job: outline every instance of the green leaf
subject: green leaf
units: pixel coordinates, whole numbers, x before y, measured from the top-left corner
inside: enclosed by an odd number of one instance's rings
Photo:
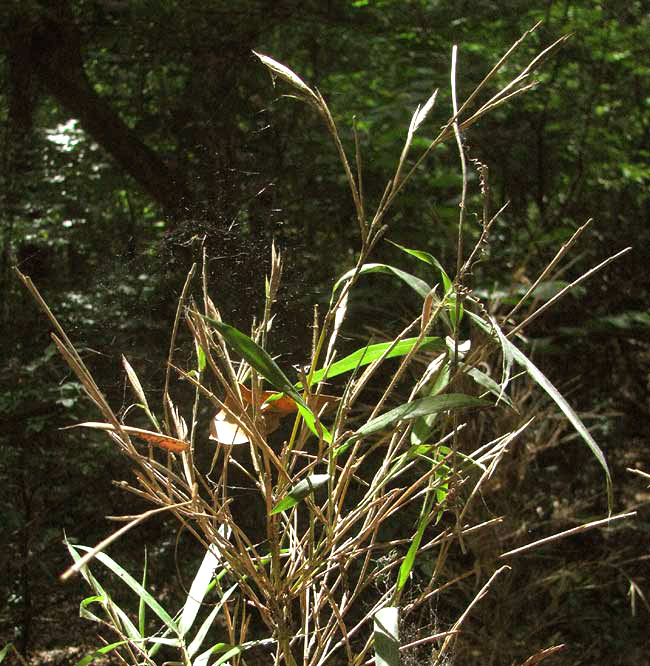
[[[80,604],[80,617],[102,624],[103,620],[88,610],[88,606],[93,603],[98,603],[103,606],[107,606],[108,599],[103,595],[93,595],[82,600]]]
[[[249,337],[234,327],[209,317],[205,317],[218,331],[228,343],[235,350],[261,375],[277,390],[290,396],[296,403],[300,414],[311,431],[320,438],[321,432],[323,439],[328,443],[332,442],[332,436],[322,424],[316,425],[316,418],[301,396],[269,354]]]
[[[402,589],[407,581],[414,564],[424,531],[429,521],[423,515],[420,520],[415,534],[404,559],[400,566],[397,586],[398,592]]]
[[[203,372],[205,369],[207,364],[207,360],[205,352],[201,345],[197,345],[197,352],[198,368],[199,372]]]
[[[437,396],[430,396],[401,405],[371,420],[356,431],[352,437],[355,439],[381,430],[393,423],[403,420],[410,420],[442,411],[458,409],[462,408],[491,406],[491,403],[485,400],[462,394],[446,394]]]
[[[223,594],[223,595],[219,601],[212,610],[209,615],[203,623],[190,644],[187,649],[190,658],[193,656],[202,644],[216,617],[221,610],[224,604],[237,588],[240,584],[236,583]]]
[[[452,282],[445,270],[436,258],[428,252],[410,249],[400,245],[388,239],[388,242],[395,246],[404,252],[428,264],[433,266],[439,270],[443,283],[445,293],[449,293],[452,289]]]
[[[361,348],[331,365],[327,371],[327,379],[369,364],[382,356],[391,346],[394,342],[386,342],[371,345]],[[411,352],[416,343],[418,338],[408,338],[399,341],[387,355],[386,358],[403,356]],[[441,350],[445,348],[445,342],[440,337],[424,337],[418,350],[424,351]],[[312,385],[325,379],[326,368],[322,368],[314,373],[311,380]],[[297,384],[296,388],[300,390],[303,384]]]
[[[300,481],[288,491],[288,494],[271,510],[271,515],[277,514],[294,506],[308,495],[329,482],[329,474],[313,474]]]
[[[122,625],[119,629],[128,635],[131,640],[136,640],[142,637],[128,617],[120,607],[112,600],[110,595],[104,589],[91,572],[88,566],[84,566],[80,571],[82,575],[94,591],[97,596],[88,598],[82,601],[80,605],[80,616],[84,617],[93,621],[102,623],[102,620],[87,610],[86,606],[94,602],[100,602],[105,608],[110,608],[119,619]],[[75,563],[81,559],[75,548],[66,538],[64,541]],[[89,551],[90,549],[80,546],[75,547],[82,549]]]
[[[324,441],[330,444],[332,443],[332,436],[322,423],[319,422],[317,427],[316,422],[316,418],[312,411],[306,405],[302,400],[300,402],[296,401],[298,410],[310,430],[318,437],[322,437]]]
[[[385,264],[373,263],[365,264],[361,267],[359,274],[374,273],[384,273],[391,274],[401,279],[419,294],[424,299],[431,290],[431,287],[424,281],[419,278],[394,267]],[[351,278],[355,273],[357,269],[351,269],[338,279],[334,286],[332,291],[335,293],[342,283]]]
[[[209,317],[205,317],[218,331],[228,343],[235,350],[261,375],[276,389],[291,396],[294,400],[302,402],[302,398],[293,385],[268,353],[248,336],[234,327]]]
[[[609,511],[613,507],[612,483],[611,475],[604,454],[591,435],[579,417],[570,406],[565,399],[539,369],[513,344],[504,336],[499,336],[499,340],[505,351],[513,357],[516,362],[523,366],[536,383],[545,391],[558,406],[587,445],[605,472]],[[480,317],[474,313],[468,311],[469,316],[490,336],[495,336],[492,327]]]
[[[384,607],[375,613],[374,618],[374,636],[375,666],[399,666],[400,661],[399,648],[399,633],[398,629],[399,621],[399,609],[396,607]]]
[[[9,650],[13,647],[13,643],[6,643],[0,652],[0,663],[4,660]]]
[[[103,552],[95,554],[95,559],[99,561],[103,564],[117,576],[141,598],[144,602],[172,632],[179,634],[179,629],[176,623],[159,603],[125,570],[115,561]],[[92,549],[82,546],[75,547],[88,552]]]
[[[447,302],[447,307],[451,323],[454,329],[457,327],[456,317],[457,297],[455,292],[448,297]],[[458,315],[459,323],[462,319],[464,314],[464,306],[461,300]]]
[[[226,643],[217,643],[202,654],[193,662],[193,666],[207,666],[209,658],[212,654],[216,654],[222,652],[226,652],[214,664],[213,666],[223,664],[231,657],[241,653],[244,648],[238,645],[236,646]]]
[[[471,377],[475,382],[486,389],[491,393],[497,397],[497,401],[503,401],[510,407],[514,409],[514,406],[511,400],[503,391],[499,384],[487,374],[477,368],[472,368],[467,371],[467,375]],[[460,365],[465,366],[465,363]]]
[[[140,635],[143,636],[145,635],[146,618],[146,604],[141,596],[139,603],[138,616],[138,626]],[[147,560],[147,552],[145,547],[145,558],[143,570],[143,574],[141,586],[146,589]]]
[[[217,660],[214,664],[214,666],[220,666],[226,663],[231,657],[236,656],[242,653],[244,649],[242,646],[233,646],[232,648]]]
[[[85,666],[90,663],[96,659],[105,655],[109,653],[119,647],[126,644],[128,641],[121,641],[113,643],[104,646],[98,649],[94,652],[84,657],[75,664],[75,666]]]

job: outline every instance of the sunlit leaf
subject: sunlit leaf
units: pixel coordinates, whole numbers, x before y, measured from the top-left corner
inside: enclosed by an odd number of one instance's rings
[[[184,605],[179,623],[179,630],[183,637],[190,629],[197,615],[214,574],[215,570],[219,564],[219,559],[216,553],[216,547],[212,544],[206,552],[192,583]]]
[[[85,599],[80,606],[80,616],[103,624],[103,620],[97,617],[87,610],[87,606],[94,602],[98,602],[108,609],[120,625],[120,630],[124,633],[132,640],[140,639],[142,636],[126,614],[112,599],[110,595],[93,575],[88,566],[83,566],[80,571],[82,575],[96,594],[94,598]],[[91,549],[81,546],[74,546],[65,538],[64,542],[74,561],[78,562],[81,558],[76,549],[89,551]]]
[[[475,367],[468,370],[467,375],[471,377],[476,383],[485,388],[491,393],[497,397],[497,402],[502,401],[506,403],[509,407],[515,408],[510,398],[503,392],[502,387],[487,374]]]
[[[419,105],[413,116],[410,127],[410,132],[415,132],[419,126],[426,118],[432,109],[435,102],[437,96],[438,90],[435,90],[425,104],[420,109]]]
[[[191,643],[187,648],[189,656],[192,657],[197,651],[199,649],[212,626],[216,617],[222,609],[223,605],[230,597],[238,587],[238,583],[236,583],[226,591],[211,611],[209,615],[202,624]]]
[[[410,249],[389,240],[388,242],[395,246],[404,252],[418,259],[423,262],[433,266],[440,272],[445,292],[446,293],[450,292],[452,288],[452,282],[447,273],[439,262],[434,256],[427,252],[418,250]]]
[[[399,646],[399,609],[396,607],[384,607],[376,612],[374,616],[374,636],[375,666],[399,666],[400,661]]]
[[[271,515],[277,514],[294,506],[308,495],[328,483],[329,478],[329,474],[313,474],[300,481],[288,491],[288,494],[271,510]]]
[[[135,592],[138,598],[142,598],[147,605],[166,626],[177,635],[179,634],[179,629],[177,624],[167,612],[133,577],[116,562],[105,553],[100,552],[95,555],[95,559],[102,563]],[[92,549],[82,546],[75,547],[87,552]]]
[[[462,394],[446,394],[437,396],[430,396],[401,405],[371,420],[357,430],[353,435],[354,439],[377,432],[396,422],[403,420],[410,420],[442,411],[474,407],[484,407],[491,406],[491,403],[485,400]]]
[[[148,405],[144,391],[138,378],[135,372],[124,355],[122,355],[122,362],[130,382],[140,402],[148,409]]]
[[[406,272],[386,264],[374,263],[369,263],[362,266],[358,274],[381,273],[392,274],[403,281],[414,290],[424,299],[432,288],[423,280]],[[350,279],[355,273],[356,269],[351,269],[338,279],[333,288],[333,293],[346,281]]]
[[[380,358],[394,342],[386,342],[370,345],[360,349],[332,364],[327,370],[328,379],[366,365]],[[411,351],[417,342],[417,338],[409,338],[399,341],[387,355],[386,358],[392,358],[406,355]],[[444,349],[445,345],[440,337],[424,337],[418,351],[430,351]],[[322,381],[325,377],[326,368],[322,368],[314,373],[311,379],[312,384]],[[297,384],[295,388],[302,389],[302,384]]]
[[[280,392],[288,394],[296,403],[298,410],[310,430],[319,437],[319,429],[325,442],[332,443],[331,435],[324,426],[317,427],[315,416],[301,396],[269,354],[246,335],[237,329],[225,323],[206,317],[228,343],[234,349],[261,375]]]
[[[267,56],[257,52],[253,51],[254,55],[258,57],[265,66],[270,70],[272,74],[277,76],[289,83],[308,97],[315,100],[316,98],[314,93],[304,82],[301,78],[290,69],[284,65]]]
[[[505,347],[514,360],[525,368],[527,372],[535,381],[551,398],[558,406],[590,449],[592,453],[605,472],[609,508],[611,510],[613,503],[611,475],[604,454],[578,416],[559,392],[538,368],[513,344],[503,336],[498,338],[499,342]],[[490,336],[494,335],[491,326],[476,314],[468,311],[468,315]]]
[[[181,452],[189,449],[189,443],[183,441],[176,438],[158,433],[129,426],[122,425],[121,429],[128,434],[151,443],[162,448],[175,452]],[[86,422],[72,426],[68,428],[81,427],[104,430],[114,432],[118,432],[115,426],[109,423],[93,422]]]
[[[203,372],[205,369],[207,364],[207,360],[205,352],[201,345],[197,345],[197,354],[198,368],[199,372]]]
[[[252,367],[280,392],[287,393],[298,402],[303,400],[283,372],[267,352],[248,336],[234,327],[211,318],[205,317],[218,331],[233,349],[239,353]]]
[[[246,443],[250,441],[248,434],[239,424],[239,423],[224,410],[220,410],[213,418],[210,423],[210,432],[209,439],[228,445],[238,445]],[[280,425],[282,416],[277,413],[272,413],[268,414],[260,414],[255,427],[265,436],[275,431]]]
[[[225,652],[218,660],[214,662],[213,666],[219,666],[225,663],[228,659],[241,653],[245,648],[242,646],[225,643],[217,643],[202,654],[193,662],[193,666],[207,666],[211,655]]]
[[[89,655],[87,655],[80,660],[75,663],[75,666],[86,666],[91,663],[96,659],[101,658],[108,654],[120,646],[124,645],[129,641],[119,641],[101,647]]]

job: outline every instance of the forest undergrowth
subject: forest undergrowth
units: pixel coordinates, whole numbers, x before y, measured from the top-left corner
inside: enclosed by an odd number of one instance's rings
[[[299,334],[312,340],[310,358],[289,369],[274,354],[274,305],[282,288],[284,256],[273,243],[269,273],[262,285],[265,306],[246,332],[234,327],[218,305],[220,284],[209,284],[206,252],[190,268],[171,327],[162,404],[154,406],[126,356],[122,364],[135,401],[128,409],[116,414],[75,346],[28,276],[18,274],[55,329],[51,338],[103,419],[75,426],[104,432],[131,467],[132,480],[114,479],[121,490],[150,507],[134,515],[126,498],[120,528],[94,547],[65,540],[72,562],[61,578],[83,577],[92,593],[81,601],[81,616],[101,628],[104,644],[77,664],[119,656],[123,663],[322,665],[540,663],[588,663],[596,657],[581,647],[590,638],[557,629],[587,604],[577,597],[568,609],[561,592],[571,580],[583,579],[585,593],[607,584],[607,570],[623,570],[635,553],[623,546],[610,561],[573,559],[565,568],[554,568],[553,548],[572,549],[582,539],[615,540],[620,525],[635,518],[634,510],[615,513],[611,469],[589,428],[533,360],[527,345],[527,326],[626,251],[619,252],[568,282],[558,281],[571,252],[589,227],[589,221],[578,227],[526,289],[501,299],[481,296],[472,283],[474,266],[489,259],[493,225],[504,210],[491,210],[489,167],[471,158],[464,140],[477,121],[535,87],[534,73],[567,39],[556,40],[509,80],[501,82],[501,72],[531,30],[512,46],[464,101],[457,99],[457,47],[452,50],[450,81],[452,109],[428,147],[413,157],[416,134],[428,123],[437,100],[437,90],[413,114],[396,167],[377,203],[365,200],[362,149],[354,127],[352,149],[346,147],[325,98],[289,68],[266,55],[256,54],[278,85],[291,87],[289,96],[310,106],[323,122],[339,157],[359,233],[354,265],[332,282],[328,307],[314,305],[312,325]],[[456,147],[461,171],[455,265],[445,267],[427,251],[392,243],[404,260],[398,265],[372,261],[378,244],[391,242],[391,204],[443,143]],[[154,591],[146,561],[137,571],[119,560],[120,548],[147,522],[161,519],[176,547],[202,550],[192,572],[177,555],[176,573]],[[388,274],[397,289],[415,293],[419,306],[398,331],[349,320],[359,286],[376,278]],[[575,464],[593,465],[592,484],[549,506],[549,487],[570,486]],[[647,603],[633,577],[627,579],[638,604]],[[188,340],[194,356],[189,364],[177,351]],[[191,389],[192,401],[175,399]]]

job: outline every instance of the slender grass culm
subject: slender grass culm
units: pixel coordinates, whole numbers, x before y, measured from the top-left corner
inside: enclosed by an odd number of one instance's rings
[[[452,54],[451,85],[453,106],[450,118],[420,156],[411,160],[413,139],[436,102],[435,91],[413,115],[395,171],[373,213],[363,195],[361,150],[357,136],[352,164],[324,97],[288,68],[263,54],[255,54],[267,69],[322,118],[338,153],[353,203],[359,239],[355,265],[333,283],[329,309],[316,319],[312,355],[306,370],[289,377],[273,359],[273,305],[281,284],[283,260],[274,244],[263,312],[248,334],[233,327],[211,299],[204,256],[200,278],[195,267],[189,273],[173,324],[163,403],[156,413],[128,360],[123,359],[126,376],[151,425],[149,430],[127,426],[115,415],[74,346],[28,277],[19,275],[54,325],[53,340],[104,419],[79,425],[103,430],[131,461],[138,483],[121,485],[152,504],[150,512],[124,518],[127,524],[93,549],[66,543],[75,563],[62,577],[81,572],[94,593],[81,603],[81,614],[111,628],[115,639],[79,663],[116,650],[128,665],[160,663],[161,645],[177,650],[176,664],[208,665],[257,663],[314,666],[334,664],[395,666],[415,646],[429,646],[429,664],[445,664],[465,620],[498,577],[508,574],[508,564],[494,570],[453,626],[410,643],[400,640],[399,624],[452,585],[443,566],[452,546],[500,521],[499,517],[472,523],[467,509],[508,452],[508,446],[530,425],[530,417],[516,417],[516,427],[468,446],[462,431],[487,410],[514,410],[509,390],[517,367],[545,391],[565,415],[602,467],[611,508],[611,478],[602,452],[569,404],[514,342],[514,335],[542,310],[527,311],[528,293],[503,320],[492,317],[468,285],[467,274],[489,240],[491,227],[502,211],[491,212],[485,190],[479,242],[467,252],[463,244],[470,175],[461,135],[486,114],[530,89],[534,70],[566,41],[563,37],[541,52],[506,85],[493,91],[495,76],[532,30],[515,43],[464,101],[457,99],[455,46]],[[387,211],[427,156],[444,141],[458,149],[462,175],[455,277],[429,253],[400,246],[406,260],[423,262],[438,288],[396,266],[371,262],[373,251],[387,231]],[[181,609],[169,612],[147,591],[146,580],[138,581],[103,551],[107,545],[150,516],[167,511],[203,545],[205,556]],[[370,340],[351,353],[340,355],[338,338],[360,277],[377,272],[388,273],[418,293],[423,305],[408,324],[385,341]],[[140,600],[136,619],[120,607],[89,567],[97,561],[119,576]],[[259,505],[259,525],[241,521],[232,475],[247,482]],[[173,355],[176,337],[183,324],[192,335],[195,352],[194,367],[180,367]],[[191,383],[196,393],[191,411],[183,417],[169,395],[176,378]],[[533,285],[545,281],[583,231],[583,225]],[[363,389],[370,385],[381,393],[367,412],[357,405]],[[198,425],[198,415],[207,402],[214,415],[208,431]],[[215,446],[210,466],[200,464],[197,450]],[[500,357],[498,376],[489,375],[487,357]],[[197,303],[189,295],[195,279],[201,281],[202,297]],[[293,425],[288,436],[275,432],[282,420]],[[487,168],[480,167],[480,185],[487,191]],[[462,333],[469,326],[478,333],[471,343]],[[385,360],[394,358],[387,378]],[[133,442],[146,442],[144,454]],[[252,661],[261,650],[263,661]]]

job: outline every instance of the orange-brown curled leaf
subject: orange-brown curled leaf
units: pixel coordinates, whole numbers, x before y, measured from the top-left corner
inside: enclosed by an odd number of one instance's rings
[[[210,422],[210,432],[209,439],[225,444],[230,445],[244,444],[250,441],[248,436],[244,430],[233,420],[229,416],[224,410],[220,410]],[[278,413],[262,414],[257,426],[263,435],[269,434],[279,427],[282,415]]]
[[[282,393],[278,399],[267,401],[273,396],[278,395],[278,391],[261,391],[258,396],[257,404],[266,412],[279,413],[283,415],[287,415],[298,411],[296,402],[291,398]],[[335,396],[322,394],[319,396],[310,396],[307,400],[308,405],[312,411],[319,412],[323,407],[327,407],[332,405],[341,398]],[[241,383],[239,386],[242,397],[246,404],[252,404],[253,400],[253,393],[245,386]]]
[[[121,429],[128,434],[139,439],[143,440],[170,451],[179,453],[189,449],[189,443],[180,440],[173,437],[150,431],[129,426],[122,425]],[[97,422],[85,422],[72,427],[85,427],[110,431],[117,432],[117,430],[112,424]]]
[[[268,435],[279,427],[281,419],[298,411],[297,403],[291,398],[281,393],[278,399],[270,400],[268,399],[279,394],[275,391],[261,391],[257,396],[257,405],[260,409],[261,415],[258,425],[262,435]],[[225,444],[232,445],[247,443],[249,438],[242,428],[222,410],[215,415],[210,424],[210,434],[209,439]],[[313,411],[318,412],[339,400],[337,396],[322,395],[317,398],[313,396],[308,399],[308,404]],[[242,384],[238,384],[244,406],[248,407],[253,404],[253,392]],[[227,399],[226,404],[232,411],[235,407],[231,401]]]
[[[294,400],[284,395],[277,399],[266,403],[266,400],[272,396],[276,395],[278,391],[260,391],[257,397],[257,407],[261,406],[265,412],[274,412],[286,415],[297,412],[297,406]],[[253,404],[253,392],[241,383],[239,387],[244,402],[247,406]]]

